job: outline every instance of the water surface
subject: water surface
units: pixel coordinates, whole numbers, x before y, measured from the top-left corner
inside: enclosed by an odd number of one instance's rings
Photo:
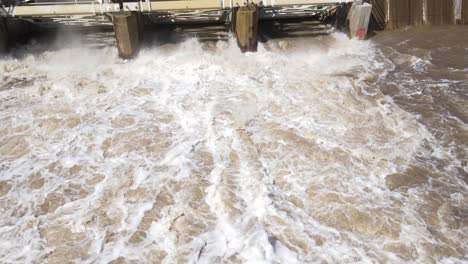
[[[350,40],[340,33],[307,38],[275,39],[259,45],[258,53],[240,54],[234,40],[205,43],[190,39],[178,43],[144,48],[136,59],[128,61],[119,60],[113,47],[95,48],[72,43],[60,49],[37,51],[31,45],[19,56],[2,58],[0,65],[0,263],[338,263],[363,262],[464,263],[468,252],[468,178],[467,153],[468,131],[468,29],[461,26],[386,32],[369,41]]]

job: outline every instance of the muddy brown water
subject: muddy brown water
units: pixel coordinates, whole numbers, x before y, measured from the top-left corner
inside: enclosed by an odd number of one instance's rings
[[[316,34],[303,38],[292,34],[260,44],[258,53],[240,54],[234,40],[201,43],[195,38],[143,49],[136,59],[129,61],[118,60],[116,51],[103,40],[100,48],[91,47],[73,37],[54,41],[61,49],[43,49],[48,44],[34,43],[0,61],[0,263],[403,263],[466,263],[468,251],[468,176],[467,153],[468,131],[468,27],[460,26],[410,29],[381,33],[367,41],[350,40],[342,33]]]

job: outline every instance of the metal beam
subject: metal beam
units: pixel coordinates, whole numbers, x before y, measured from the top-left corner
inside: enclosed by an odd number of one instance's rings
[[[91,15],[101,15],[120,11],[119,4],[115,3],[106,3],[94,2],[96,3],[70,4],[33,4],[21,5],[13,7],[0,7],[0,16],[6,16],[22,17],[43,16]],[[148,13],[153,12],[170,11],[193,10],[228,10],[238,6],[243,6],[246,0],[184,0],[182,1],[161,1],[139,2],[127,2],[123,3],[124,11],[134,11]],[[324,5],[339,4],[352,2],[355,0],[262,0],[251,0],[250,3],[255,3],[265,7],[297,6],[304,5]]]

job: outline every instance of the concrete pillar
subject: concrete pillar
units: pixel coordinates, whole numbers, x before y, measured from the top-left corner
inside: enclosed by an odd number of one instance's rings
[[[257,50],[258,41],[257,37],[258,33],[258,7],[253,4],[248,4],[250,5],[240,7],[237,12],[236,19],[236,25],[235,32],[237,37],[237,41],[238,45],[242,52],[253,51]]]
[[[135,12],[120,12],[112,14],[114,31],[116,39],[119,56],[124,59],[128,59],[134,57],[138,53],[140,42],[140,29],[138,21],[138,14]]]
[[[454,24],[456,23],[455,16],[455,5],[454,0],[425,0],[425,20],[426,24],[433,25]]]
[[[349,31],[351,38],[365,39],[368,29],[372,9],[372,5],[368,3],[359,3],[359,1],[355,1],[351,8],[348,15]]]
[[[461,10],[462,8],[461,13],[461,23],[464,24],[468,24],[468,0],[463,0]]]
[[[402,28],[407,26],[420,25],[424,23],[424,0],[387,0],[388,8],[388,29],[395,29]]]
[[[380,25],[387,23],[385,29],[396,29],[408,26],[420,25],[424,24],[433,25],[462,23],[468,23],[468,0],[370,0],[370,2],[373,6],[371,24],[376,25],[372,28],[383,29]]]
[[[5,53],[7,52],[8,48],[8,41],[9,43],[8,37],[8,33],[6,19],[1,17],[0,18],[0,54]]]

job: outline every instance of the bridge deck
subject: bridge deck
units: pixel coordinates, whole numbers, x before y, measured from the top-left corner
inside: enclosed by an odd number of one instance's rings
[[[0,16],[17,17],[65,16],[85,15],[89,16],[94,15],[104,15],[110,13],[122,11],[119,3],[114,3],[102,0],[94,2],[82,2],[62,3],[56,2],[30,3],[26,3],[14,6],[6,6],[0,7]],[[200,10],[229,10],[245,4],[246,0],[178,0],[174,1],[149,1],[123,2],[123,11],[133,11],[145,13],[149,13],[169,11]],[[253,3],[263,7],[270,8],[297,6],[318,5],[329,5],[349,3],[355,0],[263,0],[252,0],[248,3]]]

